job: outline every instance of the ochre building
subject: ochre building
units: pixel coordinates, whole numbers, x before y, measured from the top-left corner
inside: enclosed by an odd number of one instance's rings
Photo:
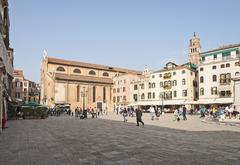
[[[77,107],[84,108],[98,108],[108,110],[113,108],[112,100],[113,77],[123,74],[129,73],[130,74],[139,74],[140,76],[141,72],[137,71],[114,67],[80,62],[72,61],[61,59],[52,58],[44,56],[42,61],[41,68],[41,103],[45,104],[51,107],[58,104],[70,104],[72,109]]]

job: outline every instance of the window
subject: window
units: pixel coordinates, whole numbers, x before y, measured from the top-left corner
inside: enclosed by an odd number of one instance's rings
[[[200,69],[200,71],[203,71],[204,70],[202,66]]]
[[[212,65],[212,69],[216,69],[216,68],[215,64],[213,67]]]
[[[117,103],[121,102],[120,101],[120,97],[118,95],[117,97]]]
[[[138,85],[134,85],[134,90],[137,90],[138,89]]]
[[[150,90],[151,86],[152,88],[150,81],[148,85]]]
[[[240,66],[240,63],[239,62],[235,62],[235,66]]]
[[[27,87],[27,83],[25,81],[24,83],[24,87]]]
[[[162,74],[159,74],[160,79],[162,76]]]
[[[144,89],[144,84],[141,84],[141,89]]]
[[[235,76],[239,76],[240,74],[238,71],[237,73],[236,71]]]
[[[114,95],[113,100],[114,104],[116,101],[116,97]]]
[[[177,91],[174,91],[174,97],[177,97]]]
[[[74,69],[74,71],[72,72],[80,74],[81,73],[80,69]]]
[[[114,87],[113,89],[113,93],[116,93],[116,89]]]
[[[124,80],[124,84],[126,84],[126,80]]]
[[[126,90],[125,86],[124,88],[123,86],[123,92],[127,91]]]
[[[185,97],[187,96],[187,90],[183,90],[182,92],[182,96]]]
[[[126,96],[123,96],[123,101],[126,101]]]
[[[177,80],[174,80],[172,84],[173,86],[177,86]]]
[[[152,88],[155,88],[155,83],[152,83]]]
[[[109,77],[109,74],[106,72],[104,72],[103,75],[105,77]]]
[[[217,87],[212,87],[211,90],[211,94],[213,95],[217,95]]]
[[[225,91],[220,91],[219,96],[222,97],[231,97],[231,91],[229,90]]]
[[[214,60],[218,59],[217,58],[217,54],[214,54]]]
[[[225,65],[223,64],[221,64],[221,68],[225,68]]]
[[[138,94],[134,94],[133,97],[134,101],[137,101],[138,100],[137,95]]]
[[[152,75],[152,78],[155,78],[155,75]]]
[[[103,98],[104,104],[106,101],[106,89],[107,88],[103,87]]]
[[[176,75],[176,72],[173,72],[173,75]]]
[[[182,74],[185,74],[186,71],[184,70],[182,70]]]
[[[117,88],[117,93],[120,93],[120,88]]]
[[[77,85],[77,102],[80,102],[80,87],[81,86]]]
[[[205,61],[205,57],[202,57],[202,61]]]
[[[163,87],[163,82],[160,82],[160,87]]]
[[[200,88],[200,95],[204,95],[204,88]]]
[[[212,81],[215,82],[217,81],[217,76],[215,75],[212,76]]]
[[[186,85],[186,79],[182,79],[182,85]]]
[[[151,92],[148,92],[148,99],[151,99]]]
[[[141,98],[143,101],[145,99],[145,95],[146,94],[142,93]]]
[[[96,75],[95,71],[91,70],[90,72],[89,70],[89,75]]]
[[[230,63],[228,63],[227,62],[226,67],[230,67]]]
[[[60,66],[60,68],[59,66],[56,70],[61,72],[65,72],[65,69],[64,68]]]
[[[97,101],[96,100],[96,86],[93,86],[93,102]]]
[[[221,74],[220,77],[220,84],[223,84],[221,85],[225,84],[229,84],[231,81],[231,74],[229,73],[225,74]]]
[[[155,99],[155,93],[153,91],[152,95],[152,98]]]
[[[203,83],[204,81],[204,77],[202,75],[200,78],[200,83]]]

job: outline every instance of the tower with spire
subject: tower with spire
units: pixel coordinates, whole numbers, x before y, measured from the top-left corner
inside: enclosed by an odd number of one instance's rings
[[[200,51],[201,47],[200,42],[200,38],[197,37],[195,31],[194,34],[192,38],[190,40],[188,48],[188,62],[193,63],[191,64],[199,65],[200,61]]]

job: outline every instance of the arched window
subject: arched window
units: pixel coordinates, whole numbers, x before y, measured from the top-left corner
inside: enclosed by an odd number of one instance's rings
[[[61,72],[65,72],[65,71],[64,67],[61,67],[61,66],[56,69],[56,70]]]
[[[218,76],[214,75],[212,77],[213,82],[216,82],[217,81],[217,77]]]
[[[74,72],[75,73],[79,73],[80,74],[81,73],[80,69],[76,69],[78,68],[74,69],[73,73]]]
[[[237,73],[236,71],[235,76],[240,76],[240,73],[238,71]]]
[[[186,85],[186,79],[182,79],[182,85]]]
[[[200,95],[204,95],[204,88],[200,88]]]
[[[141,98],[143,101],[145,99],[145,95],[146,94],[142,93]]]
[[[177,81],[175,79],[172,83],[172,86],[177,86]]]
[[[103,75],[105,77],[109,77],[109,74],[106,72],[104,72]]]
[[[90,72],[89,70],[89,75],[96,75],[95,71],[91,70]]]
[[[204,81],[204,77],[202,75],[200,78],[200,83],[203,83]]]

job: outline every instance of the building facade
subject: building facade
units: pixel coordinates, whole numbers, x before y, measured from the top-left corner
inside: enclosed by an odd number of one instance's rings
[[[114,77],[113,78],[113,85],[114,83],[112,90],[113,103],[113,107],[114,109],[117,107],[125,107],[129,105],[132,100],[132,96],[130,88],[132,82],[136,81],[139,79],[140,75],[136,74],[123,74],[121,75],[117,75]]]
[[[77,107],[86,108],[91,108],[108,109],[108,110],[113,108],[112,95],[113,79],[116,75],[127,74],[141,74],[141,72],[120,68],[87,63],[66,60],[53,58],[48,57],[45,55],[42,61],[41,70],[41,102],[51,107],[52,107],[58,104],[70,104],[72,109]]]
[[[10,22],[9,17],[8,0],[0,0],[0,132],[2,131],[2,127],[4,127],[4,123],[6,122],[7,118],[7,107],[10,100],[11,102],[11,84],[13,77],[13,50],[10,46],[9,39],[9,32]]]
[[[13,88],[12,93],[12,97],[14,101],[19,102],[29,103],[30,102],[40,103],[40,91],[38,87],[38,84],[32,81],[25,79],[24,75],[22,70],[14,70],[14,77],[12,86]]]
[[[177,106],[184,105],[191,105],[193,101],[195,101],[197,97],[196,74],[196,69],[190,64],[181,65],[177,65],[169,61],[163,69],[156,71],[150,73],[149,76],[145,76],[142,80],[132,83],[133,95],[134,100],[137,101],[137,105],[144,106],[159,106],[172,109]]]
[[[232,45],[221,47],[217,49],[201,53],[201,62],[198,68],[199,76],[199,104],[207,104],[212,105],[216,104],[221,105],[228,105],[233,104],[234,98],[234,84],[232,80],[235,76],[239,74],[240,70],[239,60],[240,58],[240,44],[236,45]]]

